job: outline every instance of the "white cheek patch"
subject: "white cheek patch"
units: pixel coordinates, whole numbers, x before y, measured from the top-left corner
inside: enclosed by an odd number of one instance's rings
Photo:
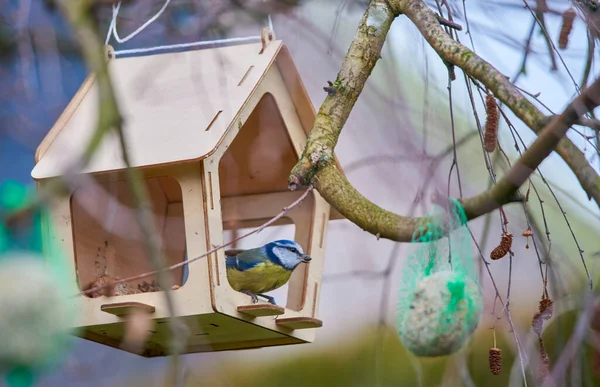
[[[293,253],[286,248],[278,247],[273,248],[273,252],[279,259],[284,267],[290,269],[294,267],[300,261],[296,254]]]

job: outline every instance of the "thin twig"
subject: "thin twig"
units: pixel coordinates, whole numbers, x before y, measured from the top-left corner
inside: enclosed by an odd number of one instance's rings
[[[462,31],[462,26],[452,21],[446,19],[441,16],[437,15],[438,20],[440,23],[441,24],[447,27],[452,28],[459,31]]]
[[[587,87],[589,76],[591,72],[592,64],[594,58],[595,48],[595,40],[591,33],[591,32],[588,28],[587,35],[588,42],[587,55],[581,83],[580,88],[584,88]]]
[[[126,142],[121,125],[115,128],[118,134],[123,159],[126,166],[126,177],[136,210],[135,217],[138,226],[142,232],[145,249],[156,272],[159,286],[163,289],[169,315],[169,326],[172,334],[171,345],[171,352],[172,358],[170,375],[167,375],[168,380],[172,380],[172,385],[180,386],[180,373],[179,369],[180,361],[179,355],[184,349],[186,345],[188,332],[185,326],[177,315],[172,295],[172,282],[170,276],[163,269],[165,265],[161,246],[161,238],[157,231],[156,224],[147,190],[143,183],[138,169],[131,168]]]
[[[575,87],[577,93],[581,93],[581,89],[580,89],[571,72],[565,62],[562,56],[556,48],[553,42],[549,37],[545,24],[542,19],[538,18],[536,12],[534,11],[526,0],[523,0],[524,5],[530,12],[534,18],[538,23],[544,35],[548,38],[547,43],[553,52],[557,55],[563,66],[565,70]]]
[[[552,43],[551,38],[547,32],[544,13],[546,10],[542,6],[546,1],[536,0],[537,6],[534,19],[539,23],[542,33],[546,42],[547,48],[551,63],[551,70],[554,71],[558,69]]]
[[[520,76],[526,74],[526,67],[527,61],[531,52],[531,42],[535,29],[536,23],[534,19],[530,28],[525,44],[523,57],[522,61],[521,66],[518,72],[515,76],[512,82],[516,84]]]

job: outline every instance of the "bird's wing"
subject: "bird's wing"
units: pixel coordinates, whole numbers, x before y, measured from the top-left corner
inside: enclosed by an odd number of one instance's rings
[[[242,251],[232,256],[227,256],[227,268],[233,268],[240,271],[245,271],[250,269],[254,267],[259,264],[263,263],[268,259],[261,252],[260,248],[244,250],[237,250],[238,251]],[[233,249],[228,251],[234,251]]]

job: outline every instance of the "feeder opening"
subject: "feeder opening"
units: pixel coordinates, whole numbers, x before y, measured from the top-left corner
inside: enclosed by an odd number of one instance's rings
[[[263,245],[275,240],[285,239],[294,240],[295,236],[295,226],[290,218],[284,217],[271,226],[258,233],[253,234],[240,240],[236,243],[227,247],[233,249],[248,249]],[[263,219],[252,221],[245,221],[241,223],[235,222],[224,223],[224,243],[227,243],[238,237],[254,230],[254,229],[270,219]],[[289,285],[287,284],[269,293],[269,295],[275,298],[279,306],[284,306],[288,295]]]
[[[219,182],[224,230],[231,230],[238,228],[238,235],[245,233],[271,219],[296,200],[303,193],[289,191],[287,179],[291,170],[298,159],[298,155],[274,97],[269,93],[265,93],[262,97],[246,121],[241,127],[237,136],[222,156],[219,166]],[[314,195],[310,194],[301,205],[288,212],[285,217],[253,237],[241,240],[236,248],[259,247],[266,243],[279,239],[291,239],[299,243],[307,254],[311,254],[310,247],[311,229],[314,206]],[[299,310],[303,308],[307,277],[305,264],[296,268],[287,285],[287,307],[294,310]],[[228,241],[231,236],[225,231],[224,241]],[[300,125],[299,121],[288,122],[289,125]],[[283,300],[277,300],[278,304],[283,305]],[[281,288],[276,292],[280,294]]]
[[[240,129],[238,134],[221,159],[219,167],[221,197],[227,197],[288,191],[287,179],[292,168],[298,160],[298,155],[294,148],[274,97],[270,93],[266,93],[262,97],[253,111]]]
[[[161,291],[156,275],[110,287],[110,281],[131,277],[154,270],[152,266],[144,244],[144,237],[136,220],[136,208],[127,180],[105,181],[98,179],[90,179],[86,184],[75,190],[71,197],[71,209],[73,225],[74,253],[78,284],[81,290],[86,290],[99,285],[109,285],[104,291],[88,295],[88,297],[96,297],[102,295],[111,295],[116,296],[157,291]],[[185,258],[185,234],[181,188],[177,180],[169,176],[147,177],[143,180],[150,199],[156,227],[160,236],[163,259],[167,266],[182,262]],[[170,271],[173,285],[181,286],[184,284],[183,267]]]

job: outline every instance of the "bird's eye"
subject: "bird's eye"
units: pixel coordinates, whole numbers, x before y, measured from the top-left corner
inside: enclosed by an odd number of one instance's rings
[[[290,251],[294,253],[297,253],[299,251],[295,248],[290,248]]]

